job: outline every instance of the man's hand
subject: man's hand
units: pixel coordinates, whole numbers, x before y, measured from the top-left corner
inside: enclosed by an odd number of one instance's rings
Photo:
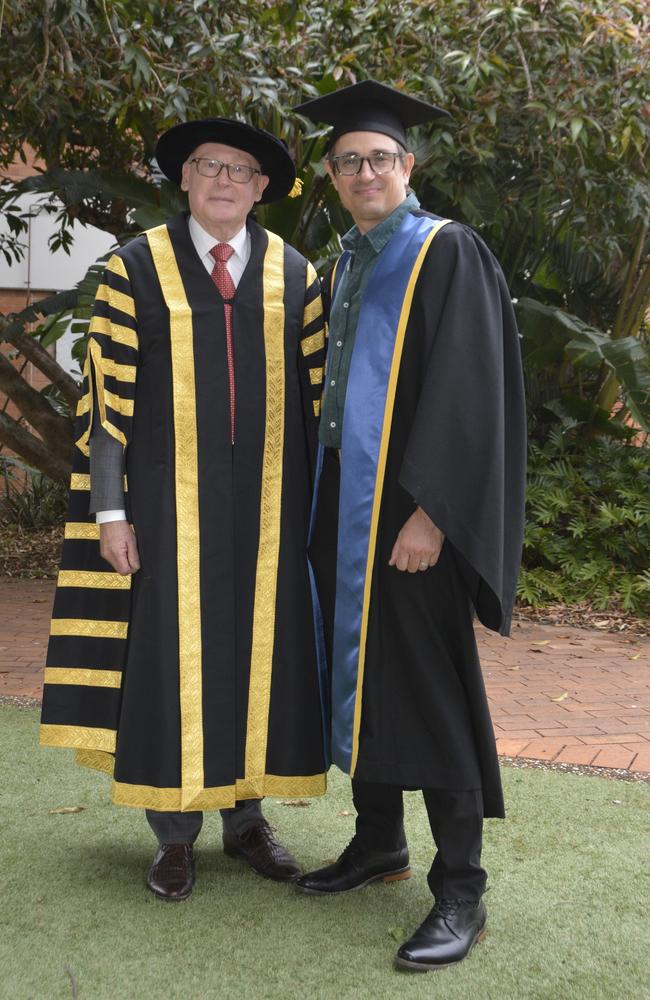
[[[100,554],[117,572],[123,575],[133,574],[141,568],[135,534],[130,524],[123,520],[100,523]]]
[[[389,566],[395,566],[397,570],[413,573],[426,570],[437,563],[445,536],[436,526],[421,508],[417,507],[399,532],[390,557]]]

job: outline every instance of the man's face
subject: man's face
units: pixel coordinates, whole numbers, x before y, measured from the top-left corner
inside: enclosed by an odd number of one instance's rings
[[[255,203],[259,201],[269,181],[269,177],[255,172],[249,181],[242,183],[230,180],[225,166],[216,177],[207,177],[199,173],[196,162],[190,162],[198,157],[217,160],[227,164],[240,164],[260,170],[260,164],[247,152],[220,143],[204,143],[194,150],[183,165],[182,170],[181,189],[187,192],[191,214],[202,227],[217,239],[225,240],[236,234],[244,225],[248,214]]]
[[[405,152],[395,140],[381,133],[360,131],[347,133],[338,138],[331,152],[332,157],[353,153],[365,157],[378,152],[393,153],[399,152],[403,154],[401,159],[396,159],[394,168],[389,173],[375,174],[367,161],[363,162],[361,171],[355,175],[340,175],[328,159],[326,167],[343,205],[349,210],[361,232],[367,232],[393,212],[406,196],[406,189],[414,161],[413,155]]]

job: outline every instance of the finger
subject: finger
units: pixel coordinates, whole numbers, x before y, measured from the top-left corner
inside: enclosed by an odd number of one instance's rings
[[[410,553],[408,561],[408,573],[416,573],[419,571],[421,559],[421,555],[418,553]]]
[[[396,558],[396,568],[400,571],[405,571],[408,569],[409,559],[408,553],[400,547],[397,551]]]

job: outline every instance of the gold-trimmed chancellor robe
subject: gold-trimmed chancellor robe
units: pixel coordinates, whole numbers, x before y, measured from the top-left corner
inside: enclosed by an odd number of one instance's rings
[[[324,325],[317,278],[309,263],[280,239],[249,220],[252,255],[237,289],[232,313],[235,363],[235,446],[231,444],[229,390],[223,300],[192,245],[185,213],[131,241],[111,258],[97,293],[80,404],[68,519],[47,657],[40,742],[75,749],[78,762],[113,774],[112,800],[120,804],[170,811],[223,808],[250,797],[321,794],[325,789],[322,713],[306,549],[318,406],[322,384]],[[99,555],[98,529],[88,511],[90,485],[88,447],[95,394],[102,426],[125,447],[127,511],[137,537],[142,569],[132,577],[119,576]]]

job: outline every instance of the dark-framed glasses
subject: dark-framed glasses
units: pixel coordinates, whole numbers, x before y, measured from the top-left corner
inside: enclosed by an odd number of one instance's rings
[[[244,184],[250,182],[255,174],[261,174],[261,170],[257,169],[245,164],[229,163],[223,162],[216,158],[200,157],[193,157],[189,162],[195,164],[198,173],[202,176],[213,178],[218,177],[224,167],[229,178],[232,182]]]
[[[364,161],[368,163],[374,174],[385,174],[393,170],[397,160],[403,161],[404,153],[400,152],[377,151],[366,157],[353,152],[331,157],[330,161],[338,174],[349,176],[359,174],[362,169]]]

